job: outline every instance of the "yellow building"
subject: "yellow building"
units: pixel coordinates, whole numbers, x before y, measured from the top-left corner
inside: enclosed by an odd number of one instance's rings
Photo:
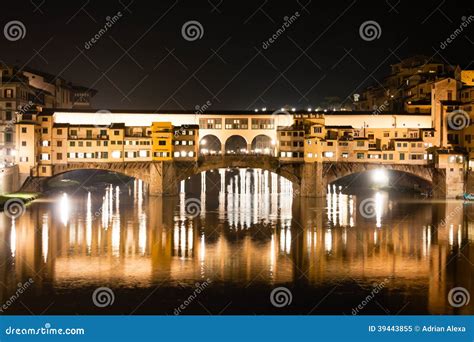
[[[173,134],[174,136],[173,127],[171,122],[153,122],[151,127],[152,147],[152,160],[156,161],[171,160],[173,155]]]

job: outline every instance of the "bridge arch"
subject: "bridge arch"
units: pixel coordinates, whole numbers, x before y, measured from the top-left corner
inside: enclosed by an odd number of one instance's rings
[[[377,170],[385,170],[393,174],[406,175],[412,176],[419,180],[419,184],[425,187],[432,187],[433,181],[433,169],[423,165],[411,165],[389,164],[365,163],[355,163],[351,162],[349,163],[340,162],[336,163],[325,163],[323,171],[323,177],[328,185],[342,180],[347,177],[366,173]]]
[[[251,152],[258,154],[263,154],[274,155],[275,148],[275,144],[274,144],[272,139],[267,135],[263,134],[259,134],[253,138],[251,145]]]
[[[187,179],[187,178],[201,173],[201,172],[225,168],[254,168],[269,171],[279,175],[291,181],[297,189],[301,183],[301,164],[281,164],[276,157],[268,155],[249,155],[244,158],[237,155],[227,155],[225,156],[204,156],[199,158],[198,162],[193,165],[193,167],[183,168],[178,167],[176,177],[177,182]]]
[[[243,136],[239,135],[233,135],[229,137],[228,137],[225,143],[225,153],[228,154],[244,154],[248,152],[248,143],[246,139]]]
[[[222,143],[220,139],[215,135],[211,134],[207,134],[200,139],[199,146],[199,154],[202,155],[211,155],[220,154],[222,150]]]

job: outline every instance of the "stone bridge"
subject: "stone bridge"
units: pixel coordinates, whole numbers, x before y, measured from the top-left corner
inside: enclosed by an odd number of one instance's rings
[[[418,177],[431,184],[437,184],[433,189],[435,197],[453,197],[447,194],[446,174],[445,170],[422,165],[343,162],[306,163],[302,162],[287,162],[281,161],[276,157],[265,155],[227,155],[223,156],[204,156],[193,162],[166,161],[140,162],[78,162],[53,165],[53,176],[74,170],[87,169],[105,170],[119,173],[142,180],[149,185],[149,194],[154,195],[177,195],[179,182],[204,171],[221,168],[257,168],[273,172],[290,180],[295,186],[295,192],[304,197],[317,197],[326,195],[327,185],[346,176],[381,168],[410,174]],[[41,191],[44,187],[44,181],[48,180],[30,177],[21,189],[25,191]]]

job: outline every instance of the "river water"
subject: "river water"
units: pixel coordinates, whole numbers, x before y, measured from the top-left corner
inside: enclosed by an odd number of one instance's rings
[[[217,170],[186,181],[179,197],[165,198],[149,197],[145,185],[135,180],[124,184],[54,193],[30,204],[22,215],[15,219],[0,213],[0,300],[3,314],[317,314],[474,314],[473,300],[466,304],[466,297],[474,291],[474,204],[455,200],[443,201],[426,199],[375,190],[357,194],[342,194],[337,188],[330,188],[327,198],[301,199],[295,195],[290,182],[274,174],[255,170]],[[97,292],[106,288],[105,305],[97,304]],[[460,298],[453,298],[453,292],[460,289]]]

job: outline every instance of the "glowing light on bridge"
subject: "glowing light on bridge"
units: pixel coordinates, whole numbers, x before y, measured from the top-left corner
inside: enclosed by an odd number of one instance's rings
[[[377,169],[371,172],[371,178],[376,185],[380,186],[384,186],[388,185],[389,179],[388,175],[386,170],[382,169]]]

